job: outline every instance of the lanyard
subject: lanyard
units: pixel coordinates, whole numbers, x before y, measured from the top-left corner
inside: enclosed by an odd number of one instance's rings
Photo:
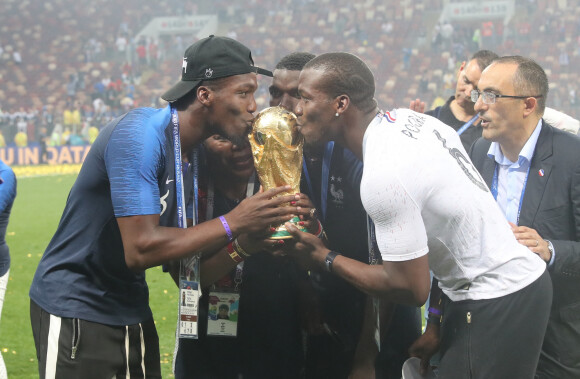
[[[196,148],[193,153],[193,183],[194,205],[194,216],[193,214],[194,225],[197,225],[199,223],[198,206],[199,206],[198,201],[199,179],[199,150]]]
[[[325,151],[323,158],[322,170],[321,185],[321,197],[320,208],[322,217],[320,221],[324,222],[326,216],[327,204],[327,197],[330,167],[331,161],[334,145],[334,141],[329,141],[326,146]],[[312,183],[310,179],[306,162],[306,159],[303,159],[303,170],[310,194],[314,197],[314,193]],[[314,199],[311,200],[315,201]]]
[[[183,178],[183,170],[178,119],[177,111],[172,106],[171,110],[173,129],[173,139],[174,151],[175,171],[176,195],[178,218],[178,226],[181,228],[187,228],[185,204],[186,204],[185,198]],[[194,225],[198,223],[198,216],[197,212],[198,208],[198,197],[199,175],[199,152],[197,148],[193,152],[193,175],[194,205]]]
[[[495,167],[494,174],[492,182],[491,191],[494,198],[497,202],[498,190],[498,179],[499,165],[496,161]],[[519,225],[519,219],[522,205],[529,173],[530,167],[528,167],[522,189],[517,215],[516,224]],[[531,166],[531,162],[530,165]]]
[[[180,138],[178,116],[176,109],[171,106],[171,119],[173,126],[173,142],[174,150],[175,172],[176,193],[178,224],[179,228],[187,228],[186,214],[184,206],[185,206],[185,201],[183,180],[182,163]],[[194,167],[194,186],[196,185],[196,181],[195,177],[197,173],[197,167]],[[197,204],[197,195],[193,194],[196,198],[196,206]]]
[[[200,254],[198,253],[190,257],[181,259],[179,271],[179,286],[181,297],[184,301],[178,303],[178,329],[177,333],[180,338],[192,338],[197,339],[198,335],[198,327],[197,318],[198,314],[199,298],[201,294],[201,288],[199,281],[199,266]],[[178,228],[187,228],[186,203],[183,176],[183,168],[182,161],[178,114],[175,108],[171,107],[171,120],[173,127],[173,140],[174,154],[175,174],[176,196],[178,223]],[[198,158],[197,149],[194,149],[193,159],[194,163],[193,170],[194,174],[193,183],[195,189],[198,185]],[[197,224],[197,191],[194,192],[194,214],[193,221]]]
[[[457,134],[460,135],[466,130],[476,121],[479,116],[477,113],[474,117],[467,122],[458,130],[457,129]]]

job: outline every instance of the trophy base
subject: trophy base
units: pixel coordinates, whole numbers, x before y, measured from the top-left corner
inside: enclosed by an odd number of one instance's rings
[[[287,231],[286,226],[285,228],[284,224],[276,228],[276,231],[272,233],[272,234],[269,238],[274,240],[285,239],[289,239],[293,238],[291,234]],[[298,224],[300,221],[299,217],[296,216],[290,220],[291,223],[301,231],[303,232],[307,232],[307,229],[305,227]]]

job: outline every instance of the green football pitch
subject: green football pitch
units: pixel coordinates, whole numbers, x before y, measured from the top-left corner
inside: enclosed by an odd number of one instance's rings
[[[38,263],[57,226],[69,191],[77,175],[59,175],[18,179],[18,192],[11,215],[6,238],[11,254],[11,265],[8,285],[0,322],[0,348],[7,367],[8,377],[21,379],[38,378],[37,364],[29,317],[29,300],[28,293],[31,281]],[[147,271],[147,280],[150,291],[150,302],[154,315],[160,340],[161,364],[164,379],[172,377],[171,370],[175,331],[177,302],[177,288],[168,275],[163,273],[160,268],[154,268]]]

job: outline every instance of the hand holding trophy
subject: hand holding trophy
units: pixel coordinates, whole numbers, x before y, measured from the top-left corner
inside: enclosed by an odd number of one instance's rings
[[[253,155],[255,167],[264,190],[290,184],[291,188],[288,192],[280,193],[279,196],[292,195],[300,192],[300,180],[302,168],[303,150],[303,136],[298,132],[297,118],[293,113],[281,107],[277,106],[264,109],[255,118],[249,139]],[[284,225],[280,225],[272,235],[270,239],[288,239],[293,237],[287,231]],[[295,216],[291,221],[299,230],[306,231],[303,227],[297,224],[301,220]]]

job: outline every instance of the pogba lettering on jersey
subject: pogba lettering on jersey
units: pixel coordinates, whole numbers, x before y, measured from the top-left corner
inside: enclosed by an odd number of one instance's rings
[[[426,119],[425,117],[422,117],[416,114],[411,114],[407,119],[404,126],[405,129],[401,130],[402,133],[410,138],[417,139],[416,135],[421,132],[423,126],[424,126]]]

